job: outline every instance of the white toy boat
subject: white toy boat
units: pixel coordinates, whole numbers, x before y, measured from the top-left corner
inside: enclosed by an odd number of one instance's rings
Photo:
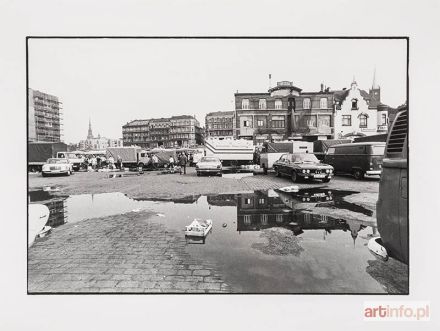
[[[29,204],[29,208],[28,233],[28,248],[32,245],[36,237],[41,231],[45,226],[48,220],[50,212],[47,206],[40,204]]]
[[[295,185],[291,186],[290,186],[279,188],[280,191],[288,193],[297,192],[299,191],[299,187]]]
[[[186,226],[185,235],[186,236],[205,237],[209,232],[212,228],[212,220],[209,219],[205,221],[200,221],[202,220],[195,219],[190,225]]]
[[[368,249],[376,255],[386,261],[388,258],[387,250],[386,249],[382,244],[381,238],[379,237],[374,237],[376,238],[371,238],[368,242]]]

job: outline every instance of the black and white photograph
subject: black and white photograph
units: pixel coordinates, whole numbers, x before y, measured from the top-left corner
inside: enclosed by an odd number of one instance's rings
[[[278,331],[351,330],[386,331],[439,330],[439,284],[440,266],[436,251],[440,227],[438,163],[440,47],[439,0],[298,1],[274,0],[161,0],[97,0],[0,0],[1,165],[0,330],[88,331],[139,330],[202,331],[265,330]]]
[[[158,38],[30,38],[28,42],[28,190],[29,201],[28,246],[28,293],[205,293],[388,294],[407,294],[409,290],[408,263],[408,125],[407,88],[408,38],[403,38]]]

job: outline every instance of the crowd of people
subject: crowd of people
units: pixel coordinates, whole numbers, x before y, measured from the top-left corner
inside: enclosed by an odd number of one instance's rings
[[[113,156],[109,156],[107,159],[104,155],[93,155],[85,156],[84,161],[84,165],[85,169],[90,170],[109,169],[118,169],[122,170],[123,168],[122,158],[118,155],[117,159],[115,160]]]

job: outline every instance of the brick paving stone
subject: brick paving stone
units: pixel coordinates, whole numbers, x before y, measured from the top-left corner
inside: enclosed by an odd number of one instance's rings
[[[197,269],[199,270],[194,270],[193,273],[194,276],[207,276],[211,275],[211,271],[210,270],[202,269]]]

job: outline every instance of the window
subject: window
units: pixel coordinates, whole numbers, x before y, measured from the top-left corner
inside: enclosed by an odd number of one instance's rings
[[[257,120],[257,126],[260,127],[264,126],[264,121],[262,120]]]
[[[268,216],[267,214],[264,214],[260,215],[260,220],[262,225],[267,225],[268,223]]]
[[[343,115],[342,118],[342,126],[349,126],[353,125],[351,123],[351,115]]]
[[[259,109],[266,109],[266,99],[260,99],[259,102]]]
[[[321,98],[320,101],[320,108],[322,109],[326,109],[327,107],[327,98]]]
[[[310,109],[310,104],[311,106],[310,99],[311,98],[304,98],[303,101],[303,108],[306,109]]]
[[[281,109],[282,107],[282,100],[278,99],[276,100],[275,101],[275,109]]]
[[[243,123],[243,127],[250,127],[251,126],[251,122],[248,120],[244,120]]]
[[[265,199],[263,198],[259,198],[258,203],[261,205],[265,203]]]
[[[244,201],[245,205],[250,205],[251,203],[251,199],[249,198],[245,198]]]
[[[285,120],[284,116],[272,116],[272,128],[285,128]]]
[[[283,221],[283,215],[281,214],[277,214],[276,217],[276,222],[278,223],[282,223]]]
[[[334,154],[335,152],[335,147],[331,147],[327,150],[327,154]]]
[[[387,125],[387,115],[385,114],[383,114],[381,115],[382,123],[381,125]]]
[[[353,110],[357,110],[358,108],[358,103],[357,105],[358,100],[357,99],[353,99],[351,100],[352,104],[352,108]]]
[[[242,109],[249,109],[249,99],[243,99],[242,102]]]
[[[367,128],[367,115],[360,115],[359,118],[360,122],[359,127],[362,128]]]
[[[250,225],[251,223],[251,215],[244,215],[244,224],[246,225]]]

